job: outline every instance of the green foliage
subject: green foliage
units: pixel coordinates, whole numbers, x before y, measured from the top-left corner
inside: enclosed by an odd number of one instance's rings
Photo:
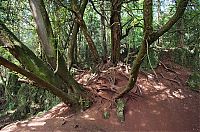
[[[200,92],[200,73],[198,72],[193,72],[190,76],[188,80],[187,79],[187,83],[191,89],[196,91]]]
[[[88,99],[83,99],[81,96],[79,102],[81,104],[81,108],[82,110],[86,110],[88,108],[92,105],[92,102]]]
[[[192,50],[185,48],[176,48],[172,53],[173,59],[175,62],[186,67],[190,68],[194,70],[198,70],[199,72],[200,68],[200,53],[198,48],[192,49]]]
[[[109,119],[110,117],[110,113],[108,111],[104,111],[106,112],[103,112],[103,118],[105,119]]]
[[[116,106],[117,106],[117,110],[116,113],[117,111],[117,116],[120,122],[124,122],[125,118],[124,112],[125,108],[125,103],[123,99],[117,99]]]
[[[0,111],[3,113],[11,113],[12,120],[20,120],[31,116],[36,114],[41,111],[46,111],[48,110],[60,102],[60,100],[54,95],[53,95],[49,92],[43,89],[35,87],[25,83],[20,83],[18,80],[19,77],[14,73],[10,72],[9,75],[8,80],[6,80],[7,84],[5,87],[5,92],[3,95],[6,99],[6,103],[4,107],[5,108]]]

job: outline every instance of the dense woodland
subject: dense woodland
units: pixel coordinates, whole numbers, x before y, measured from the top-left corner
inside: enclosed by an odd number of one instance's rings
[[[200,83],[200,76],[199,72],[200,68],[200,43],[200,1],[196,0],[97,0],[0,0],[0,116],[8,114],[12,114],[13,120],[22,119],[48,109],[62,101],[74,108],[74,111],[84,110],[90,107],[94,102],[94,95],[82,85],[77,82],[74,77],[78,71],[85,71],[89,70],[93,73],[97,73],[101,72],[103,66],[108,65],[114,67],[120,64],[131,66],[128,83],[120,88],[113,96],[113,101],[119,101],[134,88],[140,70],[147,71],[153,71],[160,63],[160,57],[164,54],[170,54],[173,61],[185,67],[190,68],[193,73],[188,81],[188,85],[195,91],[199,91]]]

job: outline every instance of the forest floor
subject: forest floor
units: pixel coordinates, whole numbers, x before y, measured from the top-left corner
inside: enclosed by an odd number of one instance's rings
[[[120,122],[116,115],[116,110],[112,101],[111,96],[122,86],[128,82],[128,72],[126,66],[119,66],[115,68],[104,69],[97,75],[85,71],[81,73],[76,77],[78,81],[97,95],[94,105],[86,111],[75,114],[71,113],[69,107],[63,103],[61,103],[39,117],[33,117],[24,121],[19,121],[8,125],[2,129],[0,131],[13,131],[18,132],[27,131],[39,131],[43,132],[56,131],[96,131],[110,132],[125,131],[185,131],[200,131],[200,97],[198,92],[192,91],[189,89],[186,82],[191,72],[187,69],[169,61],[165,61],[158,66],[155,71],[150,73],[144,72],[140,72],[137,82],[137,84],[131,93],[126,97],[127,103],[125,109],[125,122]],[[108,111],[110,115],[109,119],[103,119],[103,113]]]

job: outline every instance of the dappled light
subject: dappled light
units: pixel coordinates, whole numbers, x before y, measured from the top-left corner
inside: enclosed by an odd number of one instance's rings
[[[199,99],[199,95],[197,95],[186,88],[184,83],[187,77],[188,73],[183,69],[178,67],[176,71],[180,73],[182,80],[182,87],[174,81],[167,80],[158,74],[157,78],[153,73],[148,73],[148,74],[141,72],[138,78],[137,87],[141,89],[142,95],[133,95],[130,93],[131,98],[135,98],[128,100],[125,112],[125,116],[126,122],[120,123],[115,113],[116,111],[113,107],[114,104],[112,102],[108,97],[116,91],[112,90],[110,86],[115,86],[116,90],[121,86],[121,83],[125,84],[128,80],[125,73],[122,73],[124,69],[120,66],[111,69],[115,73],[111,74],[110,70],[105,70],[101,73],[97,75],[88,73],[89,71],[83,73],[79,73],[80,76],[88,78],[84,80],[77,75],[77,79],[82,81],[86,88],[90,90],[97,90],[99,96],[102,97],[95,100],[97,101],[92,108],[78,114],[79,115],[70,114],[70,109],[66,104],[62,103],[53,108],[42,116],[32,118],[32,119],[16,123],[6,127],[1,130],[9,130],[14,131],[23,130],[38,131],[49,130],[53,128],[51,127],[56,127],[59,132],[65,129],[76,131],[77,130],[91,130],[95,129],[100,130],[104,130],[102,128],[113,131],[130,130],[149,130],[147,129],[160,130],[162,129],[171,130],[178,124],[181,128],[178,129],[186,130],[191,124],[185,124],[185,120],[190,121],[190,123],[198,122],[198,116],[194,116],[190,117],[192,112],[198,114],[198,109],[191,109],[191,107],[197,108],[199,104],[197,100]],[[157,73],[161,71],[167,77],[174,76],[175,73],[173,74],[166,72],[162,66],[160,66],[154,71]],[[104,119],[103,114],[108,111],[110,114],[108,119]],[[115,85],[111,83],[114,76],[115,78]],[[108,94],[106,96],[100,95],[100,93]]]
[[[110,132],[133,131],[140,132],[153,131],[157,132],[164,131],[181,132],[200,131],[200,98],[199,94],[200,90],[200,70],[199,39],[200,31],[199,27],[200,23],[199,7],[200,3],[198,0],[172,0],[168,1],[162,0],[49,0],[0,0],[0,121],[0,132],[27,132],[31,131],[42,132],[50,132],[54,131],[59,132],[68,131],[93,132]]]

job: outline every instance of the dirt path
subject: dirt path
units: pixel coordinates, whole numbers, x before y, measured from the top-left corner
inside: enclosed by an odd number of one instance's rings
[[[13,131],[18,132],[27,131],[40,131],[45,132],[56,131],[60,132],[61,131],[101,131],[105,132],[120,131],[162,131],[189,132],[193,131],[195,132],[200,131],[200,98],[199,93],[194,92],[188,89],[186,85],[186,81],[189,75],[189,71],[177,65],[173,64],[172,71],[167,70],[163,66],[159,66],[156,71],[157,75],[157,79],[156,80],[155,75],[147,73],[141,73],[138,79],[137,86],[141,89],[143,94],[142,97],[137,97],[135,101],[134,99],[128,101],[125,113],[126,113],[125,122],[121,123],[118,120],[115,114],[115,109],[110,109],[111,115],[109,119],[103,119],[102,114],[105,108],[109,106],[109,103],[102,100],[97,103],[91,108],[84,112],[76,115],[71,115],[69,112],[69,108],[64,104],[60,104],[51,110],[40,117],[35,117],[31,119],[11,124],[3,128],[1,131]],[[171,66],[166,63],[166,66],[170,67]]]

